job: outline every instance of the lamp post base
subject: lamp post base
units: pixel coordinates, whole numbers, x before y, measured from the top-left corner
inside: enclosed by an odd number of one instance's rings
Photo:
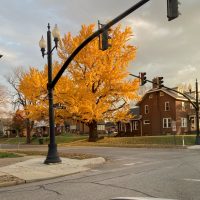
[[[53,163],[51,164],[56,163],[60,163],[62,162],[58,154],[57,149],[57,145],[55,144],[51,145],[53,144],[49,144],[48,147],[48,154],[45,161],[44,160],[44,164],[49,164]]]

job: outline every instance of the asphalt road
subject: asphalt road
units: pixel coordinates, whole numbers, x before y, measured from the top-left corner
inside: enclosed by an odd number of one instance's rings
[[[127,148],[81,147],[67,148],[61,147],[58,151],[72,152],[76,152],[96,154],[107,158],[106,164],[97,167],[85,172],[46,181],[39,182],[4,188],[0,189],[0,200],[30,200],[46,200],[60,199],[71,200],[107,200],[112,198],[121,196],[142,197],[149,197],[185,200],[200,200],[200,150],[176,149],[141,149]]]

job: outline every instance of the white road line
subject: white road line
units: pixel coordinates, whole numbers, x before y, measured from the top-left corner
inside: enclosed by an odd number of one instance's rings
[[[200,179],[182,179],[188,181],[200,182]]]
[[[127,160],[129,158],[121,158],[117,159],[114,159],[118,161],[123,160]]]
[[[89,171],[96,172],[101,172],[101,170],[91,170]]]
[[[130,163],[124,164],[122,165],[129,166],[139,164],[144,163],[142,162],[133,162],[135,163]]]
[[[170,199],[162,198],[158,198],[144,197],[117,197],[115,198],[110,199],[113,200],[177,200],[175,199]]]

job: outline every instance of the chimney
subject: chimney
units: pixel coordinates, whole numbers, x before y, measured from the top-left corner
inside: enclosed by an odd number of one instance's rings
[[[158,87],[157,82],[157,78],[153,78],[152,83],[153,81],[152,85],[152,89],[157,89]]]

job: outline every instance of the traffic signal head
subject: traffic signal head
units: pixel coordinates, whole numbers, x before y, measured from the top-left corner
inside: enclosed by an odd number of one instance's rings
[[[146,72],[141,72],[140,75],[141,84],[140,85],[142,86],[147,82],[146,77]]]
[[[178,0],[167,0],[167,13],[168,21],[170,21],[178,17],[179,16],[178,5],[179,4]]]
[[[162,88],[164,86],[163,82],[164,84],[163,77],[157,77],[157,82],[158,88]]]
[[[106,31],[105,29],[99,37],[99,48],[104,51],[105,50],[107,50],[110,46],[111,48],[110,39],[112,38],[110,34],[111,30],[112,29],[106,29]],[[104,24],[100,24],[99,20],[98,23],[98,25],[99,29],[105,26]]]
[[[106,30],[102,33],[102,49],[103,51],[108,49],[111,45],[109,42],[109,39],[111,39],[111,35],[110,37],[109,32],[110,31]]]

